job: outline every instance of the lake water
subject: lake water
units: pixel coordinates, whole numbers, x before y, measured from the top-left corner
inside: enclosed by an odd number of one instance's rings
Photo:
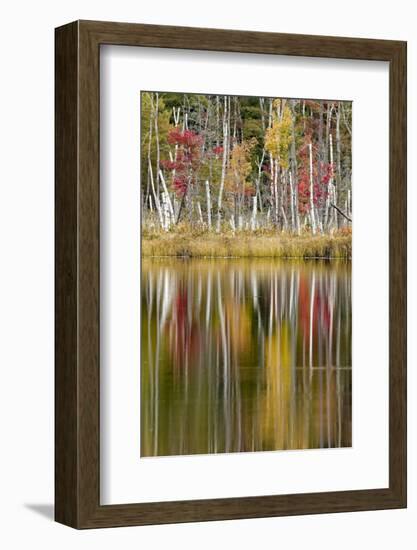
[[[261,259],[187,259],[143,258],[142,263],[141,343],[141,456],[159,456],[323,448],[351,446],[351,389],[352,385],[351,326],[351,266],[350,262]]]

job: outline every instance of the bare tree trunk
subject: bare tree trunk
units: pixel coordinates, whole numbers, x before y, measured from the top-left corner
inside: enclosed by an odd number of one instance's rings
[[[220,101],[219,96],[216,96],[216,146],[219,147],[219,138],[220,118],[220,113],[219,115],[220,109]]]
[[[253,232],[256,228],[257,206],[257,196],[256,193],[254,197],[253,195],[253,207],[252,211],[251,226]]]
[[[294,232],[300,233],[299,228],[298,216],[296,200],[294,186],[291,169],[288,173],[290,188],[290,208],[291,212],[292,230]]]
[[[174,122],[175,127],[177,127],[179,123],[180,113],[181,108],[179,106],[176,110],[174,106],[173,108],[173,112]]]
[[[309,156],[310,178],[310,212],[312,232],[314,236],[316,233],[316,223],[314,207],[314,195],[313,172],[313,164],[312,149],[312,145],[313,144],[309,143]]]
[[[319,115],[318,141],[318,160],[317,173],[318,183],[320,186],[322,182],[323,172],[322,170],[324,161],[323,140],[323,106],[323,102],[320,102]],[[318,217],[321,227],[323,224],[323,219],[325,216],[325,204],[320,204],[319,212]]]
[[[162,206],[164,221],[164,231],[168,231],[169,228],[171,223],[171,217],[168,202],[167,192],[162,192]]]
[[[146,207],[147,202],[150,197],[150,182],[149,169],[147,172],[147,181],[145,195],[143,199],[142,198],[144,207]]]
[[[348,191],[347,210],[349,217],[351,217],[352,213],[351,195],[351,190],[349,189]]]
[[[197,204],[197,209],[199,216],[200,223],[203,227],[204,223],[202,212],[200,201],[198,201]]]
[[[279,201],[278,184],[279,166],[278,161],[279,160],[275,159],[274,164],[274,194],[275,202],[274,206],[275,212],[275,219],[277,227],[279,226]]]
[[[191,178],[189,177],[185,191],[182,196],[178,211],[177,218],[175,223],[178,224],[180,220],[182,211],[183,208],[185,203],[188,190],[191,184],[190,180]]]
[[[176,128],[177,128],[179,124],[181,108],[179,106],[177,110],[173,107],[174,124]],[[172,156],[171,150],[169,153],[170,158],[171,162],[176,162],[177,160],[178,147],[178,143],[175,144],[174,152],[174,156]],[[174,182],[176,173],[176,169],[174,168],[172,172],[172,180],[171,178],[172,183]]]
[[[331,203],[331,207],[332,207],[340,214],[349,222],[352,222],[352,219],[344,212],[337,206],[335,204]]]
[[[159,110],[159,95],[160,94],[156,93],[156,101],[154,121],[155,128],[156,148],[156,192],[159,196],[159,181],[160,161],[160,157],[159,134],[158,124]]]
[[[233,99],[233,141],[234,143],[236,139],[237,123],[237,99],[235,96]]]
[[[279,180],[280,184],[280,189],[279,193],[280,197],[280,209],[282,216],[281,215],[282,221],[282,227],[286,232],[289,229],[287,213],[285,207],[287,195],[287,184],[286,173],[281,168],[281,175]]]
[[[228,105],[227,112],[227,137],[226,141],[227,147],[226,163],[228,166],[228,161],[229,157],[231,142],[230,138],[231,134],[231,97],[227,96]]]
[[[333,105],[331,102],[327,107],[326,120],[326,141],[324,153],[324,160],[327,164],[328,160],[329,142],[329,141],[331,130],[331,121],[332,117]]]
[[[259,101],[261,113],[261,121],[263,132],[264,134],[266,129],[264,116],[264,105],[265,99],[263,98],[259,98]]]
[[[227,153],[228,129],[228,115],[227,96],[224,96],[224,102],[223,125],[223,147],[222,168],[220,185],[219,192],[218,202],[217,223],[217,232],[220,232],[221,222],[221,214],[222,202],[226,171]]]
[[[330,211],[331,202],[334,201],[334,190],[333,167],[333,144],[332,135],[330,132],[329,137],[330,164],[331,166],[332,174],[329,181],[328,190],[326,201],[326,209],[325,224],[326,228],[331,227],[332,219],[333,215],[334,215],[333,211]]]
[[[159,170],[159,177],[162,184],[163,189],[165,193],[166,197],[167,204],[170,216],[171,219],[170,224],[174,222],[175,218],[174,215],[174,211],[172,203],[166,184],[163,174],[161,170]]]
[[[155,189],[154,183],[153,172],[151,157],[152,130],[152,120],[150,120],[149,129],[148,155],[148,175],[154,199],[155,206],[157,210],[160,223],[161,227],[164,228],[164,223],[163,216],[159,199],[158,195]],[[151,95],[151,110],[150,117],[152,118],[154,115],[153,101]]]
[[[282,217],[283,223],[282,221],[283,226],[283,230],[287,231],[288,229],[288,222],[286,214],[284,208],[281,203],[281,211]]]
[[[290,106],[292,114],[292,133],[291,137],[290,160],[290,165],[291,169],[290,174],[290,182],[292,189],[293,200],[294,204],[295,218],[295,229],[298,234],[300,234],[300,227],[298,207],[297,171],[296,145],[295,134],[295,119],[296,115],[295,110],[295,100],[290,101]]]
[[[340,196],[342,191],[341,186],[342,182],[341,171],[341,150],[340,127],[340,102],[339,107],[336,112],[336,179],[335,194],[334,201],[335,205],[338,205],[338,200]]]
[[[341,112],[345,126],[345,127],[348,132],[351,137],[352,135],[352,131],[351,127],[348,122],[345,113],[344,106],[344,102],[340,102],[340,106]]]
[[[207,206],[207,221],[209,230],[213,229],[212,228],[211,206],[211,198],[209,181],[207,179],[205,183],[206,188]]]
[[[263,210],[262,206],[261,193],[260,189],[261,173],[264,160],[265,156],[265,147],[262,151],[262,156],[260,161],[258,164],[258,173],[256,181],[256,190],[257,200],[259,204],[259,208],[262,215]]]

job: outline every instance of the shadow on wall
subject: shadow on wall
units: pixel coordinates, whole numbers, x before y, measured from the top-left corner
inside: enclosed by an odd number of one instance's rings
[[[46,518],[51,521],[55,520],[54,519],[54,505],[52,504],[25,504],[24,507]]]

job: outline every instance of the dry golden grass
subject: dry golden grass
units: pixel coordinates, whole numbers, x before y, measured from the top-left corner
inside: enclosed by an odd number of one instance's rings
[[[175,231],[159,232],[143,231],[142,238],[142,256],[219,257],[270,257],[293,258],[336,258],[351,259],[351,231],[342,231],[334,235],[323,235],[313,236],[307,233],[299,236],[285,233],[278,233],[270,231],[242,231],[238,233],[226,232],[218,233],[199,230],[188,231],[183,227],[178,227]]]

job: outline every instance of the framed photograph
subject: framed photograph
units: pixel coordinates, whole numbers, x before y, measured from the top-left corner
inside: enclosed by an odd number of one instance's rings
[[[56,521],[77,528],[91,528],[401,508],[406,507],[406,42],[85,21],[76,21],[56,29]]]

